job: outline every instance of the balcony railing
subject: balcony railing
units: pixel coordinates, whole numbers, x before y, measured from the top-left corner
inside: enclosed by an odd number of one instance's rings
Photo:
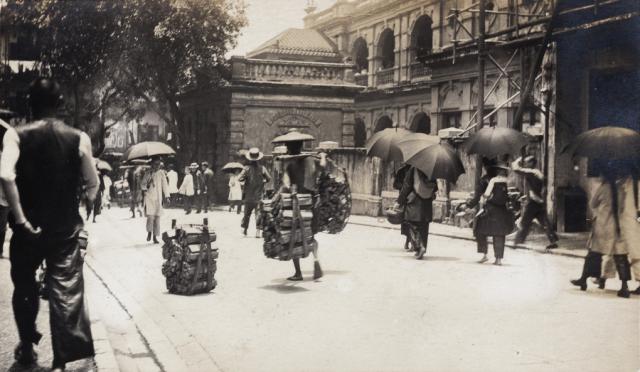
[[[389,68],[391,69],[382,70],[378,71],[376,75],[376,85],[378,86],[382,85],[391,84],[394,82],[394,75],[395,69],[393,68]]]
[[[357,85],[364,86],[368,86],[368,78],[369,78],[368,74],[359,74],[354,76],[355,84]]]
[[[233,57],[232,62],[233,74],[232,79],[239,80],[296,83],[339,85],[346,84],[353,84],[352,66],[347,64],[337,63],[324,63],[297,61],[265,60],[257,59],[248,59],[240,57]]]
[[[431,68],[426,66],[422,63],[418,62],[414,62],[410,67],[410,76],[412,80],[415,79],[425,79],[430,78],[432,72]]]

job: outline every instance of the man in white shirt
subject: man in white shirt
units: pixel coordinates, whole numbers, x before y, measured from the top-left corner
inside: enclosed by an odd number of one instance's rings
[[[13,232],[10,246],[11,276],[14,287],[12,303],[20,340],[14,355],[19,364],[30,365],[38,358],[32,346],[38,343],[42,336],[36,329],[36,320],[39,308],[39,302],[35,272],[44,259],[47,264],[46,286],[49,290],[50,323],[53,352],[53,371],[63,371],[67,362],[90,357],[95,354],[87,311],[85,307],[81,249],[86,247],[86,238],[80,235],[84,222],[79,213],[80,198],[77,191],[82,185],[85,202],[93,204],[99,184],[93,159],[90,139],[85,133],[68,126],[55,117],[61,101],[59,84],[47,78],[39,78],[29,87],[29,101],[35,121],[7,132],[3,139],[3,152],[0,162],[0,177],[11,212],[10,222]]]
[[[178,193],[178,173],[174,169],[174,164],[168,164],[169,171],[167,172],[168,186],[170,197],[170,202],[171,206],[174,206],[176,202],[176,197]]]

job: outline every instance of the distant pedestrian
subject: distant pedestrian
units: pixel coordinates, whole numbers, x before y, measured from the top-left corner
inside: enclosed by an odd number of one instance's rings
[[[240,171],[236,171],[230,175],[228,186],[229,186],[229,193],[228,197],[229,205],[229,211],[232,211],[235,206],[237,214],[241,214],[242,204],[242,184],[239,179]]]
[[[101,214],[103,205],[103,196],[105,193],[105,186],[102,172],[99,170],[97,170],[98,175],[99,183],[98,191],[94,200],[92,204],[86,204],[87,218],[87,222],[93,213],[93,217],[92,222],[95,223],[97,215]]]
[[[600,183],[590,201],[590,205],[593,211],[593,221],[591,234],[587,243],[588,252],[585,258],[581,277],[570,282],[584,291],[587,289],[587,279],[591,277],[600,278],[602,274],[602,255],[608,255],[613,257],[614,263],[622,284],[621,288],[616,295],[626,298],[630,296],[627,282],[631,279],[631,270],[628,258],[629,248],[624,237],[633,238],[630,233],[622,234],[622,211],[626,206],[625,200],[626,196],[625,183],[632,188],[632,184],[621,178],[614,168],[604,167],[601,174]],[[632,245],[634,258],[638,252],[637,248]],[[637,246],[637,242],[631,243]]]
[[[550,244],[547,245],[547,249],[558,248],[557,244],[558,238],[551,224],[548,220],[545,203],[545,178],[541,171],[535,168],[537,162],[535,156],[527,156],[524,160],[520,157],[512,163],[512,170],[517,174],[523,176],[526,182],[527,194],[527,201],[524,207],[520,223],[515,240],[515,244],[523,244],[529,233],[533,220],[536,219],[544,229]]]
[[[209,211],[209,208],[213,208],[214,203],[215,191],[215,175],[213,171],[209,167],[208,162],[204,161],[201,165],[201,170],[203,178],[204,193],[203,194],[203,208],[205,212]]]
[[[508,167],[499,165],[495,161],[484,159],[483,164],[485,170],[485,174],[481,179],[477,186],[472,199],[467,204],[470,208],[480,205],[474,224],[474,234],[477,244],[477,251],[483,255],[479,262],[484,264],[488,259],[488,237],[492,236],[495,260],[494,265],[501,265],[504,256],[505,240],[505,236],[512,232],[514,228],[514,216],[507,207],[508,196],[507,181]]]
[[[103,205],[110,209],[111,205],[111,198],[113,182],[112,181],[108,174],[104,173],[101,178],[102,178],[102,183],[104,184],[103,201]]]
[[[259,149],[254,147],[249,150],[245,155],[249,162],[241,172],[238,178],[238,182],[244,182],[244,214],[241,225],[242,229],[242,234],[246,236],[250,220],[251,214],[256,210],[256,237],[260,237],[261,226],[258,225],[258,217],[256,208],[261,203],[264,196],[264,185],[272,179],[266,168],[259,163],[259,160],[263,158],[263,154]]]
[[[146,226],[147,234],[147,241],[151,241],[152,237],[154,245],[159,243],[157,238],[160,233],[160,219],[163,213],[162,202],[170,196],[169,192],[167,179],[164,170],[161,169],[161,160],[157,158],[152,161],[151,169],[146,173],[142,183],[142,187],[145,192],[145,214],[147,218]]]
[[[404,179],[408,173],[411,168],[411,166],[407,164],[403,164],[396,172],[394,176],[393,186],[396,190],[400,191],[404,183]],[[401,233],[405,238],[404,249],[408,251],[412,249],[411,244],[410,233],[411,233],[410,229],[411,227],[409,222],[403,220],[401,224]],[[415,249],[418,247],[412,247]],[[396,205],[399,206],[399,203]]]
[[[86,237],[82,238],[83,221],[79,211],[79,202],[82,198],[88,204],[92,204],[98,188],[98,181],[89,138],[86,134],[67,125],[55,116],[61,101],[59,84],[47,78],[39,78],[29,87],[29,101],[35,121],[14,131],[7,131],[3,140],[3,153],[0,162],[0,177],[12,212],[11,223],[13,234],[10,247],[11,275],[14,286],[12,303],[20,340],[14,354],[16,360],[23,365],[31,365],[37,357],[32,345],[38,343],[42,336],[36,329],[36,320],[39,308],[38,288],[35,275],[44,258],[47,268],[45,279],[49,294],[49,315],[53,353],[52,371],[63,371],[66,363],[95,355],[84,293],[82,248],[86,246]],[[84,192],[81,198],[77,193],[82,187]]]
[[[194,201],[196,208],[196,213],[201,213],[205,203],[206,193],[206,188],[205,179],[203,173],[200,169],[200,166],[196,163],[192,163],[196,165],[195,170],[193,170],[194,189],[195,193],[194,197]]]
[[[181,185],[179,189],[179,194],[182,195],[184,202],[184,207],[186,214],[190,214],[193,206],[195,194],[194,178],[194,174],[197,169],[197,163],[192,163],[189,167],[185,167],[185,174]]]
[[[433,213],[432,204],[436,194],[437,186],[435,180],[431,180],[415,167],[411,167],[406,173],[399,193],[398,202],[405,209],[404,216],[405,223],[408,225],[411,240],[417,244],[415,255],[417,259],[421,260],[426,252],[429,230],[429,225],[432,219]]]
[[[178,191],[178,174],[175,170],[173,164],[169,164],[167,173],[168,187],[169,192],[170,196],[170,205],[175,207]]]

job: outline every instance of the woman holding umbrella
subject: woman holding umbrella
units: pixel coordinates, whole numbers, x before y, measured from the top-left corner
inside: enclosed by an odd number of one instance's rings
[[[229,193],[228,197],[229,201],[229,211],[232,211],[235,206],[236,208],[236,213],[240,215],[242,208],[242,184],[239,179],[239,177],[241,170],[236,168],[230,175],[228,184],[229,188]]]
[[[494,265],[501,265],[504,254],[505,242],[505,238],[514,228],[514,217],[507,207],[508,196],[506,178],[509,169],[507,166],[499,165],[495,161],[483,157],[483,165],[485,172],[477,186],[473,198],[466,204],[472,208],[480,204],[482,198],[485,200],[484,205],[476,215],[477,217],[474,226],[474,235],[476,239],[478,253],[482,253],[483,256],[478,263],[483,263],[487,261],[488,245],[487,239],[490,235],[493,239],[493,244],[495,260]]]

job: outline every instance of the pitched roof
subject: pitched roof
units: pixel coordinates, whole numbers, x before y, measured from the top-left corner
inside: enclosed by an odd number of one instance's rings
[[[250,58],[258,58],[265,55],[276,55],[280,56],[284,59],[293,56],[303,56],[341,59],[341,56],[336,45],[329,39],[317,30],[311,29],[305,29],[289,28],[261,45],[246,55]]]

